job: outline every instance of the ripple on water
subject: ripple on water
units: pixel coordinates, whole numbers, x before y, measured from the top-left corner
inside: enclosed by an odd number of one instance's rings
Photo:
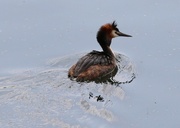
[[[132,61],[126,56],[122,54],[116,53],[115,54],[116,60],[118,67],[118,72],[114,78],[117,83],[117,84],[121,84],[130,83],[134,80],[136,76],[135,67]],[[66,68],[66,69],[70,67],[75,63],[76,63],[78,59],[84,55],[86,54],[84,53],[80,54],[77,54],[69,56],[58,58],[52,59],[48,61],[48,65],[52,66],[53,67],[57,67]]]
[[[123,89],[119,86],[114,86],[107,83],[97,84],[93,82],[87,83],[77,83],[76,81],[72,81],[67,78],[67,74],[69,67],[77,61],[84,53],[58,58],[52,59],[48,61],[48,65],[41,69],[33,69],[29,71],[24,72],[12,75],[8,77],[1,77],[0,80],[0,127],[18,127],[22,126],[27,127],[31,127],[35,126],[42,127],[93,127],[105,125],[108,127],[112,125],[111,122],[118,122],[119,117],[116,112],[118,111],[117,108],[113,107],[113,103],[118,103],[124,99],[125,94]],[[114,79],[120,83],[130,83],[135,77],[135,71],[134,66],[130,59],[126,56],[121,54],[116,53],[116,56],[119,70]],[[94,122],[93,124],[89,122]]]

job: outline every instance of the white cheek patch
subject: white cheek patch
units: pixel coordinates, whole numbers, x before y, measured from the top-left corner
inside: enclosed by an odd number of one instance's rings
[[[120,35],[117,35],[115,30],[114,29],[111,33],[112,37],[115,38],[113,37],[118,37]]]

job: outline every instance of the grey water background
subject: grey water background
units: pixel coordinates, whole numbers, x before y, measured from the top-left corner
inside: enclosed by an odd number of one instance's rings
[[[83,128],[100,127],[107,128],[111,127],[142,128],[180,128],[180,105],[179,101],[180,93],[179,81],[180,73],[180,14],[180,1],[176,0],[168,1],[157,0],[147,1],[140,0],[130,1],[104,1],[100,0],[96,1],[44,0],[1,0],[0,3],[0,100],[0,127],[5,128],[15,127],[29,128],[34,127],[41,128],[78,127]],[[67,72],[69,67],[83,54],[92,50],[101,50],[96,40],[96,33],[99,27],[105,23],[111,22],[116,19],[119,29],[123,32],[132,35],[132,38],[120,38],[113,39],[112,46],[113,50],[128,57],[130,67],[132,66],[136,73],[136,79],[128,84],[123,84],[119,87],[91,83],[87,84],[78,84],[67,79]],[[105,102],[97,102],[95,97],[89,98],[89,92],[93,92],[94,96],[100,95],[104,97]],[[127,79],[125,75],[117,79]]]

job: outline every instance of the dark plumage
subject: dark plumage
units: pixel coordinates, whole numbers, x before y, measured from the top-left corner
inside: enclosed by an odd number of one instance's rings
[[[97,40],[103,50],[102,52],[97,51],[93,51],[80,58],[78,62],[70,68],[68,73],[68,77],[72,78],[76,78],[77,81],[97,81],[99,82],[104,81],[114,76],[117,72],[117,68],[114,54],[113,53],[110,48],[112,38],[119,36],[122,36],[131,37],[131,36],[120,32],[115,21],[111,24],[106,24],[102,26],[101,27],[98,32],[97,35]]]

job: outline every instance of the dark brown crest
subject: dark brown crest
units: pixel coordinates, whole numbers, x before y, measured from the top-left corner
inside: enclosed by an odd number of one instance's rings
[[[117,27],[117,25],[116,21],[113,21],[112,26],[115,30]]]

